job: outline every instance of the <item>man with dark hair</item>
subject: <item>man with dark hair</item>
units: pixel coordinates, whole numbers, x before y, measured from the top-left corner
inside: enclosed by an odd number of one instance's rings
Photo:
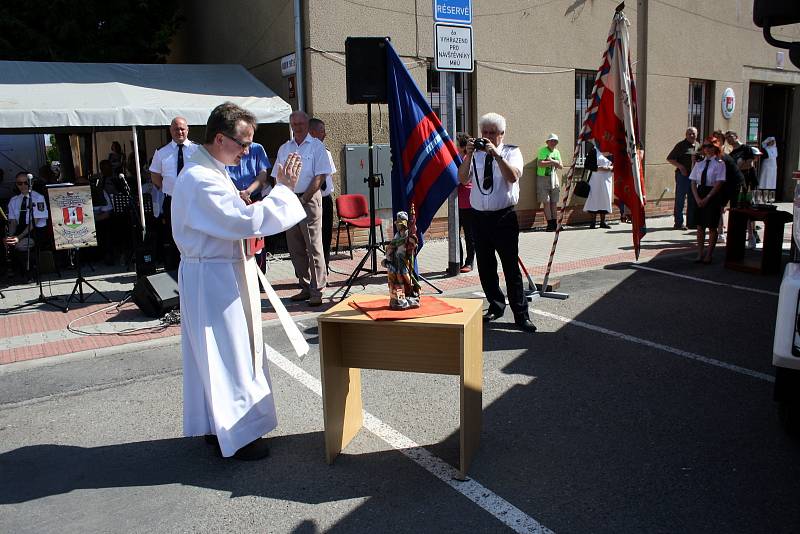
[[[178,268],[180,257],[172,236],[171,214],[172,194],[176,178],[198,146],[188,139],[188,125],[185,118],[178,116],[172,120],[169,130],[172,140],[166,145],[156,151],[154,155],[149,169],[153,185],[162,191],[165,195],[162,208],[161,221],[163,225],[164,257],[165,269],[174,270]]]
[[[322,197],[320,189],[327,175],[332,173],[329,159],[324,146],[319,140],[309,135],[309,117],[304,111],[295,111],[290,116],[290,125],[293,137],[280,147],[276,159],[276,163],[283,163],[289,154],[298,153],[302,156],[303,168],[296,185],[295,190],[306,212],[306,218],[286,232],[287,244],[300,288],[300,292],[290,297],[292,301],[301,302],[307,300],[310,306],[320,306],[322,302],[322,293],[327,283],[327,272],[324,255],[322,228]],[[273,168],[272,177],[276,176],[277,169]]]
[[[178,273],[184,377],[184,434],[190,436],[205,435],[208,442],[217,445],[222,456],[255,461],[268,456],[268,447],[261,437],[278,425],[268,371],[263,362],[265,349],[262,338],[260,293],[255,258],[247,254],[242,242],[244,238],[278,233],[298,223],[306,215],[293,190],[302,164],[297,154],[290,154],[277,169],[277,185],[265,200],[247,205],[226,171],[226,165],[238,165],[252,143],[256,122],[253,115],[232,103],[224,103],[213,110],[207,124],[204,144],[198,148],[174,184],[172,222],[173,236],[182,256]]]
[[[322,231],[323,247],[326,269],[328,268],[332,235],[333,215],[333,198],[334,186],[332,176],[337,172],[330,151],[325,147],[331,169],[330,173],[325,176],[325,180],[320,187],[322,198]],[[316,117],[309,120],[309,132],[311,136],[317,139],[324,144],[326,134],[325,123]]]
[[[685,130],[685,138],[675,145],[667,157],[667,161],[675,167],[675,182],[674,219],[674,229],[684,230],[695,227],[694,217],[696,208],[695,200],[691,192],[691,184],[689,178],[695,158],[695,154],[699,152],[699,144],[697,140],[697,128],[690,127]],[[686,201],[686,224],[684,224],[684,205]]]

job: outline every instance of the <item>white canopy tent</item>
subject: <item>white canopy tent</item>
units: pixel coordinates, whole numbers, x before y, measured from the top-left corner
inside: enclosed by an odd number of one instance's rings
[[[240,65],[228,64],[127,64],[0,61],[0,133],[72,131],[88,128],[132,128],[134,145],[138,147],[137,126],[167,126],[175,116],[184,116],[189,124],[205,124],[212,109],[223,102],[230,101],[252,112],[260,123],[288,123],[292,107]],[[143,227],[144,221],[139,153],[135,149],[140,215]]]

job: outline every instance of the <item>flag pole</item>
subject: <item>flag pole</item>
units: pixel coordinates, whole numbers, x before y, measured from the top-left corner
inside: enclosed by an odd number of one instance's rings
[[[592,126],[597,126],[596,122],[601,98],[599,88],[603,86],[602,79],[613,67],[609,65],[610,60],[620,62],[630,70],[629,53],[626,46],[626,32],[622,32],[619,25],[628,22],[623,13],[624,3],[620,3],[615,10],[610,33],[607,41],[609,45],[603,55],[603,62],[597,74],[590,98],[590,104],[586,110],[582,128],[576,140],[572,162],[566,177],[566,189],[562,201],[561,209],[542,286],[537,296],[563,299],[567,298],[567,294],[547,292],[547,286],[560,233],[562,229],[567,206],[572,199],[575,169],[581,143],[591,138],[601,139],[610,132],[604,130],[594,131]],[[614,88],[626,96],[615,95],[615,98],[624,98],[626,105],[621,127],[625,134],[627,145],[625,152],[630,156],[634,191],[641,205],[644,194],[641,182],[643,178],[639,168],[639,155],[636,146],[636,125],[633,117],[636,112],[635,90],[633,84],[632,73],[623,70],[620,75],[630,80],[630,87]],[[637,208],[637,215],[634,219],[634,223],[639,223],[642,228],[634,228],[634,246],[637,259],[639,254],[639,241],[646,230],[642,221],[637,221],[643,213],[641,206],[631,206],[633,215],[633,207]],[[610,48],[616,49],[617,45],[621,48],[615,57],[609,55]]]

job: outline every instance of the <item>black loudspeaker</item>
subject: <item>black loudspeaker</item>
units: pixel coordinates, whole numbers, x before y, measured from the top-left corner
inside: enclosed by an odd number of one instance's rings
[[[346,78],[347,104],[387,103],[387,59],[386,48],[389,37],[348,37],[345,44],[346,60]]]
[[[179,307],[178,276],[177,271],[170,271],[141,278],[135,284],[132,296],[134,302],[145,315],[156,318],[162,317],[168,312]]]

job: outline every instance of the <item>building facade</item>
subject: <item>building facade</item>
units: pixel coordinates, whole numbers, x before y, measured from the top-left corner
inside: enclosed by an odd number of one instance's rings
[[[787,52],[769,46],[752,20],[752,0],[640,0],[624,8],[630,23],[631,52],[639,96],[642,139],[645,149],[648,214],[671,213],[675,187],[672,167],[665,158],[689,125],[697,126],[702,137],[717,129],[738,131],[740,138],[755,146],[769,134],[777,138],[779,153],[778,199],[790,200],[794,186],[790,172],[800,167],[800,71],[790,63]],[[200,1],[191,4],[182,33],[176,38],[171,62],[240,63],[296,108],[300,107],[327,122],[328,144],[340,170],[337,190],[347,192],[348,176],[345,145],[367,142],[366,106],[346,104],[345,39],[349,36],[388,36],[436,111],[442,111],[443,77],[430,66],[435,51],[431,0],[294,0],[250,2],[232,1],[224,3]],[[540,225],[541,215],[535,189],[533,161],[548,132],[558,133],[562,155],[569,162],[614,12],[617,0],[493,1],[473,0],[474,73],[457,74],[457,128],[475,134],[479,115],[492,111],[507,117],[506,142],[521,146],[526,161],[518,210],[523,227]],[[260,129],[257,137],[273,156],[288,133],[288,125],[271,125]],[[388,144],[389,129],[386,105],[373,106],[374,141]],[[296,51],[299,41],[301,63],[293,79],[281,73],[281,59]],[[800,25],[773,28],[773,35],[784,41],[800,41]],[[729,119],[723,116],[721,99],[728,88],[734,93],[735,107]],[[440,235],[446,230],[446,205],[430,231]]]

